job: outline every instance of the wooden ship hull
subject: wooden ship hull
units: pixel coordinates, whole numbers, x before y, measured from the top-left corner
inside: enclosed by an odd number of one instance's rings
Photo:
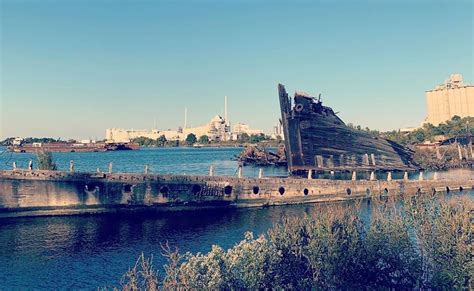
[[[293,174],[303,174],[309,171],[339,171],[343,170],[356,171],[362,170],[369,171],[403,171],[416,170],[417,166],[413,160],[413,151],[406,148],[390,140],[371,136],[369,133],[349,127],[338,117],[330,107],[323,106],[321,101],[304,93],[295,93],[293,105],[283,85],[279,84],[278,88],[285,141],[286,154],[289,172]]]

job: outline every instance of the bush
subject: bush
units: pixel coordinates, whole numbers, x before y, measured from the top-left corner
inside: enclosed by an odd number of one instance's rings
[[[38,168],[41,170],[57,170],[57,167],[54,161],[53,162],[53,157],[51,152],[38,152],[37,155],[38,164]]]
[[[404,197],[401,202],[372,200],[373,204],[370,223],[363,223],[358,216],[358,207],[318,206],[313,214],[300,218],[289,218],[271,228],[267,233],[256,238],[250,233],[245,233],[245,239],[226,251],[217,245],[208,253],[187,254],[183,256],[167,247],[165,253],[169,263],[165,266],[165,276],[159,287],[165,289],[362,289],[472,289],[472,278],[474,273],[473,252],[473,232],[471,212],[474,207],[474,202],[468,197],[456,198],[449,201],[426,196]],[[159,285],[153,280],[147,280],[136,274],[149,274],[151,267],[142,255],[141,261],[146,263],[142,273],[134,267],[133,272],[125,277],[129,281],[121,285],[142,287],[150,282],[151,287]]]

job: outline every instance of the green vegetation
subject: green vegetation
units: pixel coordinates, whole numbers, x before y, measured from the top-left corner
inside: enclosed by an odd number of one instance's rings
[[[56,139],[52,138],[47,138],[45,137],[39,138],[28,137],[23,139],[23,143],[43,143],[58,142],[62,140],[60,138]],[[2,141],[0,141],[0,146],[10,146],[15,138],[16,137],[9,137]]]
[[[197,138],[195,134],[191,133],[189,134],[188,134],[185,141],[186,141],[187,145],[191,146],[192,145],[196,143],[197,142]]]
[[[206,135],[202,135],[204,136],[200,136],[198,140],[199,143],[205,145],[209,144],[210,140],[209,142],[209,137]]]
[[[166,137],[164,136],[166,135],[162,135],[158,137],[157,142],[157,146],[161,147],[165,146],[165,145],[167,141]]]
[[[249,136],[247,133],[243,133],[238,136],[238,142],[243,143],[257,143],[270,140],[270,137],[266,136],[263,134],[257,135],[253,134]]]
[[[53,158],[53,156],[51,152],[38,152],[37,154],[38,166],[39,170],[57,170],[57,166],[54,161]]]
[[[142,255],[135,266],[124,275],[121,287],[126,290],[151,289],[177,290],[240,289],[439,289],[472,289],[474,270],[472,210],[474,203],[468,196],[455,198],[447,201],[442,198],[436,199],[428,195],[419,195],[414,197],[406,196],[397,204],[394,200],[384,201],[372,199],[373,210],[370,223],[364,223],[358,216],[358,206],[346,207],[340,205],[320,206],[313,213],[302,218],[289,218],[271,228],[267,233],[256,238],[250,233],[245,233],[245,239],[226,251],[215,245],[209,253],[182,254],[166,245],[162,247],[168,262],[164,267],[164,273],[161,277],[153,268],[152,261]]]
[[[415,130],[407,134],[400,133],[399,131],[392,131],[383,133],[382,136],[386,138],[405,145],[420,143],[427,141],[433,142],[437,137],[441,136],[446,139],[469,134],[474,135],[474,117],[469,117],[461,118],[458,116],[454,116],[451,120],[436,126],[430,124],[426,124],[421,128]]]

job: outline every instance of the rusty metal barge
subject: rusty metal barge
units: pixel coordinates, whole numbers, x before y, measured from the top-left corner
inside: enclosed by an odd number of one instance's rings
[[[156,212],[219,208],[263,207],[277,205],[341,201],[404,194],[430,193],[452,191],[470,191],[474,186],[474,178],[471,171],[456,174],[459,179],[455,180],[449,179],[441,175],[429,180],[423,179],[422,173],[416,180],[394,179],[379,175],[378,180],[343,180],[264,177],[259,178],[212,176],[162,175],[119,173],[87,173],[56,171],[26,170],[13,170],[0,172],[0,217],[40,216],[45,215],[62,215],[145,211]]]

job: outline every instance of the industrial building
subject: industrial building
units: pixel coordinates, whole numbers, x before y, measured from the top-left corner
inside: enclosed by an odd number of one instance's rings
[[[210,120],[207,124],[196,127],[187,127],[187,109],[185,109],[184,120],[184,125],[176,130],[160,130],[156,129],[146,130],[124,129],[120,128],[112,128],[106,129],[106,139],[108,143],[125,143],[139,137],[144,137],[156,140],[161,136],[164,135],[167,140],[177,140],[184,141],[189,134],[193,134],[198,138],[205,135],[212,141],[225,141],[235,139],[237,139],[240,134],[245,133],[249,135],[256,134],[262,134],[263,131],[256,129],[252,129],[246,124],[242,123],[238,123],[234,126],[234,130],[232,133],[230,123],[227,112],[227,97],[225,97],[224,104],[224,117],[217,115]]]
[[[229,140],[231,135],[230,131],[230,127],[226,121],[220,116],[218,115],[213,118],[207,124],[197,127],[184,128],[180,127],[176,130],[159,130],[155,129],[147,130],[140,130],[116,128],[112,128],[106,129],[106,138],[107,142],[112,142],[117,143],[128,142],[139,137],[144,137],[156,140],[161,136],[164,135],[167,140],[185,140],[188,135],[192,133],[198,137],[205,135],[209,136],[209,140],[215,141],[222,140]]]
[[[252,129],[248,124],[242,123],[238,123],[234,125],[232,133],[232,139],[235,140],[239,139],[240,136],[245,133],[246,134],[250,136],[253,135],[260,135],[265,133],[261,130],[257,129]]]
[[[427,116],[424,123],[429,123],[436,126],[451,119],[454,116],[465,117],[470,116],[474,116],[474,86],[463,83],[462,75],[458,74],[452,74],[445,82],[444,84],[436,86],[433,90],[426,91],[427,109]]]

